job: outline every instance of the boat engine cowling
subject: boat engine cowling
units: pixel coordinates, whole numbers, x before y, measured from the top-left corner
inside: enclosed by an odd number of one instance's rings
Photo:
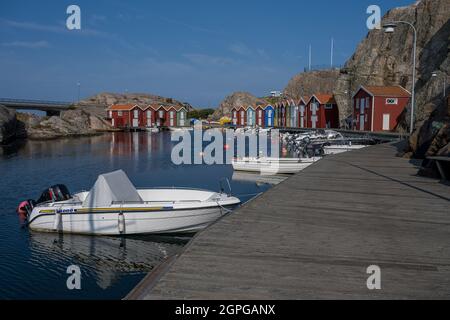
[[[35,206],[38,204],[48,202],[54,202],[65,201],[71,199],[72,197],[67,187],[64,185],[58,184],[60,185],[55,185],[43,191],[40,197],[37,201],[33,200],[27,200],[20,203],[17,209],[17,213],[20,215],[26,216],[30,214]]]
[[[51,186],[51,187],[43,191],[40,197],[36,202],[38,204],[46,202],[54,202],[65,201],[71,199],[72,197],[68,189],[65,185],[59,184],[57,185]]]

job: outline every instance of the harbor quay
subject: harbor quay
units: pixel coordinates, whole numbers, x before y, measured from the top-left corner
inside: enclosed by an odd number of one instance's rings
[[[195,236],[182,252],[153,270],[125,299],[378,299],[449,299],[450,250],[448,244],[450,218],[448,212],[450,198],[447,186],[434,179],[416,176],[420,165],[417,161],[396,157],[396,153],[403,147],[401,142],[378,145],[355,151],[327,157],[281,183]]]

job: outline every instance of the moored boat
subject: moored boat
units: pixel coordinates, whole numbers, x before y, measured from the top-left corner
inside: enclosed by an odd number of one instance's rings
[[[81,192],[71,195],[65,186],[60,185],[47,189],[38,201],[28,201],[20,205],[19,211],[27,211],[27,218],[30,229],[39,231],[99,235],[163,234],[170,233],[191,233],[199,231],[208,226],[230,211],[240,203],[239,199],[225,194],[202,190],[190,189],[136,189],[122,170],[106,174],[100,175],[92,189],[88,192]]]
[[[234,170],[238,171],[257,172],[263,174],[294,174],[299,172],[321,159],[321,157],[301,158],[277,158],[262,157],[258,158],[239,158],[233,159],[232,163]]]
[[[338,154],[350,151],[358,150],[367,147],[367,145],[361,145],[343,144],[337,145],[331,144],[333,145],[323,146],[324,154],[327,155],[331,155]]]

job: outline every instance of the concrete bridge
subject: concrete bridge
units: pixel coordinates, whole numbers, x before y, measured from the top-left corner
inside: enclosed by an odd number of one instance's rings
[[[16,99],[12,99],[0,98],[0,105],[4,105],[4,106],[12,109],[21,110],[33,110],[44,111],[49,116],[59,115],[61,111],[68,110],[73,103],[67,102],[52,101],[34,100]]]

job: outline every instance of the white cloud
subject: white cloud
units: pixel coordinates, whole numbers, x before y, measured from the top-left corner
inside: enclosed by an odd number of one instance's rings
[[[199,54],[193,53],[195,54],[184,54],[183,56],[191,62],[195,64],[204,65],[208,65],[223,66],[232,65],[237,63],[236,61],[230,58],[224,57],[212,56],[204,54]]]
[[[31,22],[25,22],[9,20],[4,19],[0,19],[0,25],[12,28],[19,29],[35,31],[47,32],[52,33],[57,33],[74,34],[88,36],[95,36],[107,38],[114,38],[115,36],[106,32],[96,30],[82,27],[82,29],[75,32],[67,30],[65,23],[61,21],[60,23],[53,25],[48,25]]]
[[[28,41],[13,41],[15,42],[2,43],[1,46],[6,47],[16,47],[32,49],[41,48],[47,48],[50,46],[48,42],[46,41],[26,42]]]
[[[229,46],[229,50],[234,53],[240,55],[247,56],[251,56],[253,52],[253,51],[244,44],[240,43],[236,43]]]

